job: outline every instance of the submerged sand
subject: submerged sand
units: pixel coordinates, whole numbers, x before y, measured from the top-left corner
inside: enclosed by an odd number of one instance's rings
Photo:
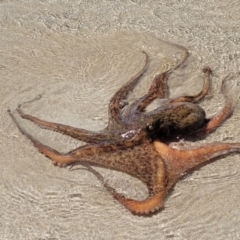
[[[151,61],[149,69],[139,85],[129,98],[135,99],[143,94],[156,74],[172,66],[181,59],[183,52],[168,42],[183,44],[192,54],[185,67],[170,79],[171,96],[196,93],[201,89],[202,81],[201,67],[208,65],[213,69],[212,84],[213,97],[206,100],[201,104],[209,116],[217,112],[224,104],[220,91],[221,79],[230,72],[233,72],[233,77],[228,86],[228,92],[232,95],[235,106],[234,114],[224,125],[206,139],[193,144],[199,144],[217,141],[240,141],[240,108],[239,97],[240,83],[239,70],[240,62],[239,41],[240,37],[239,16],[240,7],[238,1],[209,1],[182,1],[174,3],[170,1],[94,1],[48,1],[0,1],[0,107],[1,111],[0,126],[0,197],[0,239],[236,239],[240,238],[239,224],[240,220],[240,166],[239,155],[226,156],[200,169],[178,183],[167,199],[163,211],[151,217],[139,217],[133,215],[112,199],[94,176],[79,166],[75,167],[75,171],[54,167],[49,160],[37,152],[28,140],[20,134],[7,113],[8,108],[14,110],[18,104],[42,94],[42,100],[24,106],[25,111],[47,120],[92,130],[102,129],[107,123],[107,108],[109,100],[117,89],[141,68],[144,62],[144,56],[141,51],[147,51],[150,55]],[[98,169],[109,183],[128,196],[140,198],[145,196],[146,190],[139,181],[127,175],[108,170]],[[26,121],[20,123],[40,140],[61,151],[65,152],[82,144],[77,141],[59,134],[40,129]]]

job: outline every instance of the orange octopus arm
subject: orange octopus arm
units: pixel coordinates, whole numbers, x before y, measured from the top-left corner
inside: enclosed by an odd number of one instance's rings
[[[240,152],[240,143],[222,143],[218,142],[209,144],[205,146],[195,147],[196,148],[176,149],[172,148],[165,144],[159,141],[154,141],[154,147],[164,160],[165,164],[169,170],[179,177],[184,173],[189,170],[202,164],[212,159],[225,154],[233,152]]]

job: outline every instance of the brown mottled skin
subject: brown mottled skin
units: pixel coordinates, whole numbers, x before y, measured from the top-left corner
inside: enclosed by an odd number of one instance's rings
[[[109,104],[109,122],[107,127],[103,130],[99,132],[94,132],[68,126],[62,124],[45,121],[33,116],[24,113],[21,109],[21,103],[18,107],[17,110],[21,117],[31,121],[40,127],[50,130],[59,132],[88,143],[67,153],[61,153],[41,143],[21,127],[9,109],[8,112],[19,129],[33,144],[40,152],[52,160],[54,164],[61,166],[72,164],[76,162],[87,163],[90,165],[97,165],[127,173],[141,180],[147,187],[150,195],[144,200],[136,200],[127,198],[105,183],[101,175],[95,173],[103,183],[108,192],[123,205],[133,213],[138,214],[150,214],[162,208],[164,198],[168,192],[182,175],[187,171],[206,162],[215,157],[231,152],[240,152],[240,143],[217,143],[195,148],[190,148],[176,149],[169,146],[169,139],[188,135],[195,136],[201,135],[203,137],[214,130],[226,120],[232,113],[232,107],[230,99],[226,96],[225,87],[226,77],[223,81],[222,86],[222,92],[225,98],[225,105],[219,113],[209,119],[206,118],[205,111],[196,103],[205,97],[209,91],[209,77],[211,70],[208,66],[203,69],[205,76],[203,88],[201,92],[194,96],[183,96],[172,99],[168,99],[168,90],[167,79],[172,72],[184,64],[189,55],[188,51],[184,47],[180,47],[186,52],[184,59],[175,67],[165,72],[158,74],[154,79],[146,95],[132,103],[126,111],[124,103],[129,93],[133,89],[147,69],[149,60],[148,55],[144,52],[146,57],[145,64],[138,74],[135,76],[118,91],[114,95]],[[164,98],[165,100],[162,105],[150,112],[145,112],[145,108],[156,98]]]

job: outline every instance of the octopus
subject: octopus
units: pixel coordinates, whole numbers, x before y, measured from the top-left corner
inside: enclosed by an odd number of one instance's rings
[[[199,137],[204,138],[231,116],[233,109],[231,100],[227,93],[226,88],[227,76],[222,81],[221,91],[225,100],[224,105],[220,111],[210,118],[207,118],[204,109],[197,104],[210,93],[210,78],[212,71],[210,67],[203,68],[203,88],[197,95],[186,95],[173,98],[169,98],[168,78],[173,72],[183,66],[190,55],[186,48],[182,47],[185,51],[185,56],[177,65],[155,76],[145,95],[129,104],[126,99],[148,69],[149,57],[147,53],[143,52],[145,61],[140,71],[116,92],[110,101],[108,109],[109,115],[108,125],[103,130],[96,132],[44,120],[26,113],[22,109],[22,105],[37,100],[40,96],[33,100],[19,104],[16,110],[20,117],[32,122],[41,128],[61,133],[87,143],[66,153],[58,151],[37,140],[34,136],[23,128],[13,113],[8,108],[8,113],[22,134],[27,137],[38,151],[50,159],[55,165],[62,166],[72,165],[77,163],[87,165],[102,183],[108,193],[133,214],[142,215],[150,215],[159,211],[164,208],[164,199],[177,182],[187,173],[207,163],[213,158],[233,152],[240,152],[240,143],[216,142],[198,147],[186,146],[174,146],[170,143],[179,139],[188,138],[192,139]],[[106,183],[103,178],[92,166],[98,166],[123,172],[141,180],[148,190],[148,196],[141,200],[129,198]],[[146,107],[156,99],[161,99],[161,104],[154,109],[147,111]]]

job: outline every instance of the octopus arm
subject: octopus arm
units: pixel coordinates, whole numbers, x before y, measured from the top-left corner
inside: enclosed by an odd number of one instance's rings
[[[175,178],[181,177],[185,172],[205,163],[214,158],[233,152],[240,152],[240,143],[222,143],[218,142],[210,144],[203,146],[192,148],[176,149],[172,148],[165,144],[159,141],[154,141],[154,145],[157,151],[165,161],[165,164],[169,170],[169,172],[174,172]]]

